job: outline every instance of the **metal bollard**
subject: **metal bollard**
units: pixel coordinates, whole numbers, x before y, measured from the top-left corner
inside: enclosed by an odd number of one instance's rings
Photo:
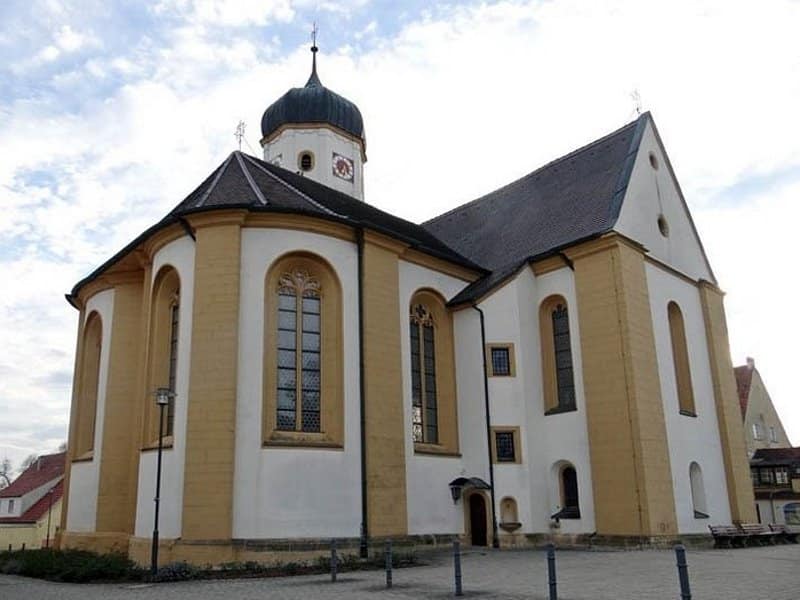
[[[331,556],[330,560],[331,574],[331,582],[336,582],[337,580],[338,557],[337,556],[337,547],[336,540],[332,538],[331,543]]]
[[[26,544],[24,543],[22,543],[21,550],[24,551],[26,550]]]
[[[546,547],[548,571],[549,600],[557,600],[557,585],[556,572],[555,549],[553,543],[548,543]]]
[[[461,559],[460,548],[460,543],[458,540],[454,540],[453,544],[454,566],[455,588],[455,596],[463,596],[462,585]]]
[[[386,581],[386,587],[391,589],[392,585],[392,544],[391,540],[387,540],[385,547],[385,559]]]
[[[686,560],[685,547],[681,544],[679,544],[674,547],[676,555],[680,587],[680,596],[681,600],[691,600],[691,595],[688,571],[688,566]]]

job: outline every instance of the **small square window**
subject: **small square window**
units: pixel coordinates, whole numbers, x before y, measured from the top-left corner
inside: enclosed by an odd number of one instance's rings
[[[769,427],[769,431],[770,441],[774,443],[777,443],[778,439],[777,438],[777,433],[775,427]]]
[[[9,499],[8,504],[8,512],[9,514],[13,512],[14,508],[14,501],[13,499]]]
[[[513,344],[507,343],[498,343],[496,344],[487,344],[486,349],[487,371],[489,376],[494,377],[515,377],[514,356]]]
[[[515,448],[513,431],[503,431],[501,432],[496,432],[496,454],[498,462],[515,462]]]
[[[510,375],[510,362],[509,349],[505,347],[499,348],[492,348],[491,351],[492,371],[495,376],[506,376]]]

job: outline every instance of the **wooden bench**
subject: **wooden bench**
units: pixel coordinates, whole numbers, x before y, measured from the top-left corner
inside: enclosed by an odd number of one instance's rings
[[[774,531],[768,526],[756,523],[742,523],[737,525],[744,535],[747,541],[759,545],[775,544],[777,540],[781,537],[781,534]]]
[[[769,527],[776,535],[779,540],[785,543],[798,543],[798,535],[800,535],[800,530],[791,528],[791,527],[785,524],[770,524]]]
[[[720,548],[725,547],[729,548],[736,547],[743,547],[747,536],[737,527],[733,525],[709,525],[710,532],[714,539],[715,547]]]

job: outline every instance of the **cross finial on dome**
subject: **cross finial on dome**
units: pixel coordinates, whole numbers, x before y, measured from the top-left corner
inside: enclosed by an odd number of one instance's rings
[[[316,63],[316,55],[318,51],[318,48],[316,44],[316,40],[318,29],[315,21],[313,24],[311,35],[312,43],[311,49],[312,55],[312,73],[305,87],[322,86],[321,82],[317,74]]]

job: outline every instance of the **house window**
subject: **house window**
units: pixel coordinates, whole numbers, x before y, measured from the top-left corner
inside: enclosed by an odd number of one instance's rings
[[[493,462],[498,463],[521,463],[519,427],[492,427],[493,442],[492,453]]]
[[[9,514],[13,513],[14,509],[15,502],[14,499],[9,499],[8,502],[8,512]]]
[[[761,427],[759,423],[753,423],[752,427],[753,437],[756,440],[761,440],[762,438],[762,434]]]
[[[571,466],[566,466],[561,469],[560,479],[562,506],[559,516],[562,519],[580,519],[579,498],[577,476],[575,468]]]
[[[545,300],[540,307],[540,328],[545,408],[546,415],[576,410],[576,401],[568,306],[562,296],[554,296]]]
[[[775,485],[788,485],[790,480],[789,479],[789,473],[787,467],[776,467],[774,471]]]
[[[80,371],[78,404],[74,435],[75,457],[81,457],[92,451],[94,446],[95,424],[98,394],[102,337],[102,324],[100,316],[97,312],[92,312],[87,318],[85,327]]]
[[[672,350],[673,363],[677,392],[679,408],[680,413],[687,416],[696,416],[696,412],[685,331],[684,320],[679,306],[674,302],[669,302],[668,307],[668,317]]]
[[[278,302],[277,337],[278,342],[276,359],[277,377],[277,400],[276,417],[277,429],[287,431],[320,432],[321,354],[321,299],[319,282],[306,271],[297,270],[281,275],[277,292]]]
[[[265,314],[263,403],[262,414],[262,444],[267,446],[343,447],[344,441],[342,294],[339,281],[333,268],[320,257],[305,252],[289,254],[275,261],[268,270],[265,282]]]
[[[759,481],[761,485],[772,485],[774,482],[774,474],[772,469],[766,468],[759,468]]]
[[[690,479],[690,484],[694,514],[694,518],[699,519],[704,519],[709,517],[706,502],[706,498],[701,468],[697,462],[691,462],[689,471]]]
[[[422,304],[411,305],[410,318],[410,345],[412,388],[412,433],[414,441],[434,444],[438,442],[437,398],[436,377],[435,335],[434,320],[428,307]]]
[[[507,376],[515,376],[514,353],[514,349],[513,344],[507,344],[487,344],[486,351],[488,362],[488,367],[487,372],[490,377]]]
[[[778,442],[776,428],[771,426],[770,428],[769,426],[769,433],[770,441],[774,443]]]
[[[800,503],[792,502],[784,505],[783,509],[785,521],[786,525],[800,525]]]

